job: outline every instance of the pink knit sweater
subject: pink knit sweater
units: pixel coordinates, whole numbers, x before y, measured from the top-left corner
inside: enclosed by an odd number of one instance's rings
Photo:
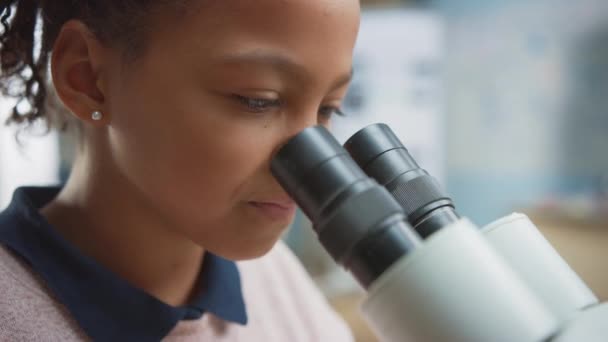
[[[240,272],[244,299],[247,306],[248,323],[244,326],[224,321],[208,313],[197,320],[179,322],[164,341],[180,342],[193,341],[275,341],[286,342],[309,341],[352,341],[352,337],[348,328],[330,307],[315,286],[298,261],[281,241],[264,257],[254,260],[236,263]],[[23,262],[10,251],[0,245],[0,341],[78,341],[89,340],[62,304],[55,300],[41,279]]]

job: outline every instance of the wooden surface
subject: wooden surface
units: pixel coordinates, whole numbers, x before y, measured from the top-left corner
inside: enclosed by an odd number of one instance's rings
[[[330,301],[332,305],[336,310],[344,319],[349,325],[357,342],[374,342],[378,341],[373,334],[361,316],[359,309],[360,304],[363,299],[363,294],[357,293],[352,293],[334,298]]]
[[[535,214],[531,212],[529,216],[546,238],[574,270],[587,284],[601,301],[608,301],[608,221],[602,220],[588,220],[574,219],[558,215]]]

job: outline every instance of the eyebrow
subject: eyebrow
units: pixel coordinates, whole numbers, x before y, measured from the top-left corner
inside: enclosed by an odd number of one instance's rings
[[[233,64],[250,63],[254,64],[267,65],[286,73],[292,74],[303,81],[310,79],[308,70],[303,66],[287,56],[275,53],[263,51],[251,51],[251,52],[228,54],[222,55],[217,58],[220,64]],[[330,87],[331,91],[337,89],[347,84],[352,80],[354,72],[352,67],[349,72],[337,78]]]

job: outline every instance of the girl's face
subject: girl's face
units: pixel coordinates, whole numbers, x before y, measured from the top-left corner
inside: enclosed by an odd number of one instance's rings
[[[111,116],[108,138],[112,156],[122,177],[132,184],[144,202],[161,215],[165,223],[211,252],[233,259],[256,257],[268,251],[293,218],[295,206],[270,173],[270,160],[274,152],[290,137],[310,125],[327,124],[345,96],[351,73],[353,49],[359,25],[359,5],[357,0],[224,0],[203,2],[197,11],[189,12],[179,21],[153,32],[141,58],[110,73],[104,108]]]

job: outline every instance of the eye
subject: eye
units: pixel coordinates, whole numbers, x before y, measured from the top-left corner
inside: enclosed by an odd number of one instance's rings
[[[281,106],[281,101],[278,99],[254,98],[244,96],[235,94],[234,96],[236,100],[240,103],[249,111],[255,113],[260,113],[268,110],[274,108]]]
[[[323,106],[319,108],[319,115],[326,119],[330,119],[333,115],[346,116],[346,115],[339,106]]]

